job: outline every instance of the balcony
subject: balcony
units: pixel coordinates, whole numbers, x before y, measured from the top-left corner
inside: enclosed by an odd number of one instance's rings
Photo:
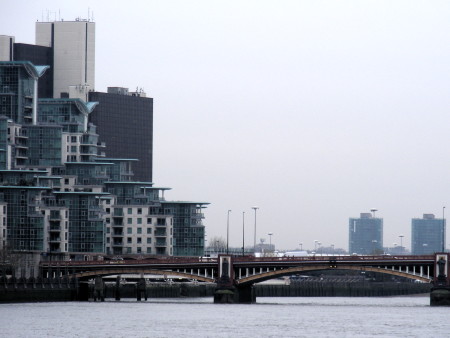
[[[121,209],[115,209],[113,213],[113,217],[124,217],[123,210]]]
[[[59,237],[52,237],[50,238],[49,239],[49,243],[57,243],[61,242],[61,238]]]
[[[155,243],[155,247],[166,247],[167,245],[167,244],[166,240],[157,239]]]
[[[57,225],[59,226],[50,226],[48,227],[48,231],[53,232],[60,232],[61,230],[61,226]]]
[[[114,247],[121,247],[123,246],[123,242],[121,241],[113,241],[115,242],[111,243],[111,246]]]
[[[154,233],[154,236],[157,237],[166,237],[167,235],[167,233],[165,229],[156,229]]]

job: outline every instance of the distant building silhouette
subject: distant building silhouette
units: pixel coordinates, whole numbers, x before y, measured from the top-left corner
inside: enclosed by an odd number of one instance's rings
[[[374,217],[371,213],[361,213],[359,218],[349,218],[349,253],[364,254],[366,255],[383,253],[383,219]]]
[[[422,219],[417,218],[413,218],[411,223],[412,235],[412,254],[419,255],[432,254],[436,252],[442,252],[443,248],[445,248],[445,243],[446,223],[444,219],[436,219],[434,214],[424,214]]]

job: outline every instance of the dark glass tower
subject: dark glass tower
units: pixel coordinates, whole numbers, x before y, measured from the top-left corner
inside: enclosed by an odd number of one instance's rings
[[[41,76],[39,80],[38,91],[38,98],[53,98],[53,52],[51,47],[48,47],[35,45],[19,43],[14,43],[14,61],[29,61],[35,65],[45,65],[50,66],[48,70]]]
[[[383,253],[383,219],[379,218],[373,217],[371,213],[361,213],[360,218],[349,218],[349,253],[353,255],[353,253],[366,255],[379,254]]]
[[[445,241],[446,225],[444,219],[437,219],[434,214],[424,214],[422,219],[416,218],[412,219],[412,243],[411,247],[413,255],[423,255],[432,254],[436,252],[442,252],[445,247]]]
[[[94,101],[99,103],[89,116],[90,122],[97,126],[97,131],[99,135],[99,142],[106,142],[106,156],[113,158],[130,158],[140,160],[133,166],[134,178],[137,181],[152,182],[152,160],[153,138],[153,99],[128,93],[128,90],[121,88],[108,88],[108,93],[94,92],[89,92],[89,100]],[[122,89],[125,91],[120,91],[116,89]]]

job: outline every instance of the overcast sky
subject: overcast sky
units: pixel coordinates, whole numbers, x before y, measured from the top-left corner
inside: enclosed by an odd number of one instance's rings
[[[87,18],[89,7],[96,23],[96,91],[106,91],[107,86],[142,87],[154,101],[154,185],[173,187],[166,195],[166,199],[210,202],[205,221],[207,237],[226,236],[227,209],[232,209],[230,221],[230,246],[242,245],[242,214],[245,210],[245,245],[253,245],[254,212],[250,207],[258,205],[257,238],[267,238],[272,231],[272,241],[279,249],[314,248],[314,240],[348,249],[348,219],[374,208],[378,209],[377,216],[384,218],[384,246],[392,246],[404,234],[403,244],[409,249],[411,234],[411,218],[434,212],[440,219],[445,205],[450,218],[450,19],[450,1],[260,1],[5,1],[0,12],[0,34],[16,36],[16,42],[34,43],[35,21],[47,17],[73,20],[77,17]]]

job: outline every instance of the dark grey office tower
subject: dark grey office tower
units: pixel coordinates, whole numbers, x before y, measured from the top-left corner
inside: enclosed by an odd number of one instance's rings
[[[95,102],[99,103],[89,117],[90,122],[96,125],[99,136],[99,142],[106,142],[106,153],[107,157],[118,158],[132,158],[140,160],[133,165],[134,179],[146,182],[152,182],[152,161],[153,139],[153,99],[145,97],[144,92],[128,92],[128,88],[114,87],[108,87],[108,93],[94,92],[89,92],[89,101]]]
[[[446,223],[444,219],[437,219],[434,214],[424,214],[422,219],[416,218],[412,219],[412,243],[411,247],[413,255],[423,255],[432,254],[438,252],[443,252],[445,248]]]
[[[13,58],[14,61],[29,61],[35,65],[45,65],[50,66],[43,76],[39,79],[38,90],[38,98],[53,98],[53,51],[51,47],[48,47],[35,45],[19,43],[14,43],[13,51],[14,49]]]
[[[371,213],[361,213],[359,218],[349,218],[349,254],[357,253],[355,254],[370,255],[383,253],[383,219],[374,217]]]

